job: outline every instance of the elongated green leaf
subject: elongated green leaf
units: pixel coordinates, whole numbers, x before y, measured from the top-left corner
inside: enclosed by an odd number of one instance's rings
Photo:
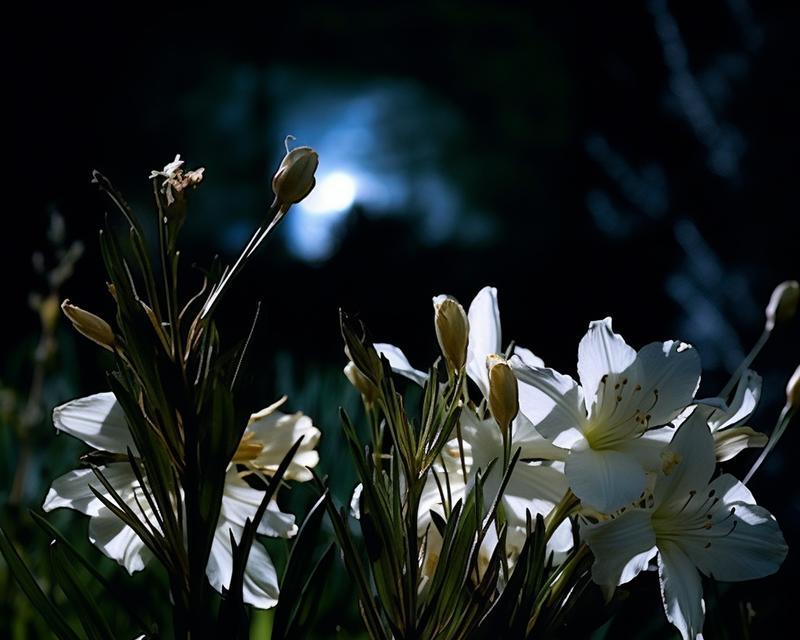
[[[280,638],[290,638],[289,631],[292,627],[293,621],[302,604],[303,592],[309,589],[309,577],[318,567],[311,569],[313,553],[321,523],[325,510],[326,491],[317,501],[308,513],[295,538],[290,552],[280,587],[281,596],[275,611],[273,626],[272,638],[276,640]]]
[[[35,608],[47,622],[50,628],[57,637],[63,640],[80,640],[78,635],[74,632],[61,614],[59,610],[44,593],[35,578],[6,535],[5,530],[0,527],[0,549],[12,573],[22,589]]]
[[[334,529],[348,572],[356,585],[359,601],[359,609],[370,636],[374,639],[388,640],[392,637],[386,630],[377,608],[377,604],[373,598],[366,572],[358,553],[346,522],[346,510],[338,511],[329,493],[325,502],[328,514]],[[315,484],[321,493],[325,492],[327,488],[317,474],[312,470]]]
[[[93,486],[89,485],[90,490],[101,502],[128,526],[132,528],[139,537],[162,563],[168,568],[173,566],[172,561],[154,536],[122,498],[98,468],[93,466],[92,469],[112,499],[110,499]]]
[[[290,617],[287,623],[281,628],[273,626],[272,640],[303,638],[311,637],[310,629],[323,598],[323,594],[327,587],[327,579],[335,557],[335,545],[331,542],[326,548],[318,561],[308,575],[299,592]],[[282,589],[281,598],[288,598]]]
[[[128,613],[134,623],[142,630],[150,629],[152,625],[147,624],[131,606],[130,599],[122,595],[117,588],[106,579],[92,562],[88,560],[76,549],[68,539],[41,515],[31,510],[30,514],[36,523],[43,531],[54,539],[76,560],[81,564],[102,587],[104,592],[112,596],[120,607]]]
[[[64,553],[59,542],[54,539],[50,545],[50,555],[55,577],[63,592],[78,614],[81,624],[90,640],[106,640],[114,638],[114,634],[103,617],[100,608],[88,590],[78,582],[74,568]]]

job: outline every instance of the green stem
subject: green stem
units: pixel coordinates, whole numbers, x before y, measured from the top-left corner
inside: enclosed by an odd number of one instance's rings
[[[780,414],[775,427],[773,430],[768,442],[744,479],[743,484],[747,484],[752,477],[762,464],[771,451],[774,449],[789,423],[796,413],[796,408],[785,405]]]
[[[225,273],[220,281],[210,294],[200,313],[200,319],[206,318],[216,306],[220,297],[230,282],[241,272],[247,259],[251,257],[260,245],[284,218],[288,209],[283,209],[276,197],[268,211],[267,218],[271,220],[266,227],[259,227],[249,241],[230,270]]]
[[[582,544],[574,555],[564,564],[554,580],[551,587],[550,595],[548,599],[548,604],[552,604],[570,584],[572,576],[576,568],[578,568],[589,551],[587,544]]]
[[[761,335],[752,349],[732,375],[719,395],[722,399],[727,401],[727,398],[738,382],[741,376],[744,372],[751,364],[766,344],[772,332],[765,328]]]
[[[167,316],[167,320],[169,327],[169,342],[171,350],[170,357],[175,358],[176,352],[176,324],[175,320],[177,313],[172,304],[172,289],[170,281],[170,275],[171,271],[166,238],[166,229],[167,223],[166,214],[162,205],[161,197],[154,180],[153,184],[157,207],[156,210],[159,241],[159,252],[164,290],[164,298],[166,306]]]
[[[565,519],[569,517],[580,504],[580,501],[569,488],[560,501],[545,519],[545,541],[549,541],[551,537],[557,528]]]

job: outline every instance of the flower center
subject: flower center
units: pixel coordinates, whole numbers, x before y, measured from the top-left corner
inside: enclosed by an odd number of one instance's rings
[[[658,540],[670,540],[674,542],[687,541],[694,539],[702,542],[703,549],[710,549],[714,538],[728,537],[734,531],[737,525],[737,520],[735,516],[736,507],[721,508],[720,499],[713,488],[708,491],[701,493],[691,490],[687,499],[677,512],[671,509],[663,513],[656,513],[652,519],[652,523]]]
[[[259,456],[263,450],[264,444],[254,438],[254,434],[251,432],[244,433],[244,435],[233,457],[233,463],[245,463],[250,462]]]
[[[606,374],[601,379],[600,385],[585,434],[586,439],[593,449],[598,450],[611,448],[643,433],[650,428],[651,415],[650,413],[659,400],[659,391],[656,387],[647,392],[639,383],[631,383],[627,377],[613,374]]]

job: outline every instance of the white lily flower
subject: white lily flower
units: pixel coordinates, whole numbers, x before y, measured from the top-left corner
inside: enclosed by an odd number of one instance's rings
[[[251,416],[232,462],[244,465],[254,472],[272,476],[277,470],[283,458],[299,438],[303,436],[303,440],[284,474],[284,479],[304,482],[312,479],[311,469],[319,463],[319,455],[315,448],[321,435],[320,431],[313,424],[311,418],[300,412],[287,415],[276,410],[288,400],[284,395],[280,400]]]
[[[609,513],[639,498],[646,486],[646,472],[658,469],[660,451],[673,435],[674,429],[666,425],[691,403],[700,380],[700,362],[695,350],[684,343],[673,341],[649,344],[637,352],[612,330],[611,318],[593,322],[579,345],[578,368],[581,384],[549,368],[530,366],[519,354],[509,361],[521,383],[519,393],[520,410],[535,426],[539,433],[555,445],[569,450],[564,470],[572,491],[585,503],[604,513]]]
[[[518,527],[524,532],[527,511],[546,516],[565,494],[567,488],[561,464],[547,465],[539,461],[563,461],[568,451],[555,446],[540,435],[525,416],[518,414],[512,423],[512,453],[521,448],[521,460],[514,469],[504,494],[503,501],[510,528]],[[496,288],[487,286],[481,289],[470,305],[468,312],[469,336],[467,347],[466,372],[488,401],[490,389],[486,358],[502,352],[502,334]],[[469,480],[477,469],[487,470],[490,461],[503,458],[502,434],[493,418],[484,419],[465,406],[461,419],[465,464]],[[386,356],[394,372],[422,385],[427,381],[427,375],[413,367],[400,349],[389,344],[374,344],[376,350]],[[454,502],[464,497],[464,481],[457,441],[453,439],[444,450],[443,456]],[[566,520],[556,531],[549,543],[549,548],[559,554],[572,548],[571,524]],[[502,470],[496,464],[486,482],[485,496],[488,504],[494,496],[502,478]],[[514,353],[523,363],[540,368],[545,363],[528,349],[516,347]],[[441,501],[435,484],[429,479],[430,496]],[[429,509],[420,506],[420,518],[428,518]]]
[[[301,434],[307,436],[286,473],[286,477],[302,481],[310,477],[306,466],[314,466],[319,459],[313,448],[320,434],[307,417],[299,413],[287,416],[275,410],[283,400],[252,416],[241,443],[227,472],[219,518],[207,567],[207,575],[212,586],[220,592],[229,585],[233,566],[230,532],[240,541],[246,519],[253,520],[264,493],[249,486],[241,477],[248,473],[273,474],[279,462]],[[144,568],[152,554],[135,532],[109,510],[92,492],[93,487],[106,497],[110,496],[91,469],[75,469],[54,480],[43,504],[45,512],[61,507],[71,508],[90,516],[89,537],[93,544],[132,573]],[[54,410],[54,424],[57,429],[80,439],[97,450],[125,455],[128,448],[138,455],[123,411],[113,393],[101,393],[66,403]],[[276,605],[279,591],[276,570],[263,546],[255,541],[251,548],[245,572],[243,593],[244,601],[258,608],[268,608]],[[136,514],[157,528],[156,519],[128,462],[111,462],[99,468],[113,488]],[[258,534],[288,538],[297,533],[294,515],[281,512],[273,499],[257,528]],[[236,465],[244,465],[248,470],[241,474]]]
[[[596,557],[591,573],[596,583],[611,588],[629,581],[648,566],[649,561],[657,554],[663,605],[669,621],[676,626],[685,640],[701,637],[705,609],[699,573],[724,581],[740,581],[764,577],[777,571],[788,551],[784,538],[774,517],[766,510],[758,506],[749,490],[732,476],[724,474],[711,481],[715,466],[714,442],[706,421],[707,411],[697,410],[680,428],[671,443],[663,452],[664,468],[657,476],[652,496],[644,508],[632,508],[599,523],[582,526],[582,535]]]
[[[526,513],[547,516],[567,491],[562,462],[544,463],[540,461],[563,461],[568,452],[554,445],[541,436],[525,416],[518,414],[512,422],[512,453],[521,448],[521,457],[512,473],[502,499],[509,527],[506,544],[509,561],[512,565],[525,540]],[[496,288],[487,286],[481,289],[472,302],[467,313],[469,329],[467,348],[466,371],[488,402],[490,391],[487,357],[502,353],[502,334]],[[485,419],[466,406],[461,415],[464,461],[468,482],[478,469],[485,471],[492,460],[503,458],[502,432],[493,418]],[[446,484],[443,474],[447,474],[453,504],[465,498],[464,470],[461,465],[458,441],[454,439],[445,446],[442,457],[443,467],[439,466],[431,473],[438,473],[442,487]],[[422,386],[427,380],[427,374],[413,367],[401,349],[389,344],[379,343],[373,347],[387,358],[393,371]],[[420,538],[433,526],[430,517],[431,508],[444,516],[441,494],[433,478],[429,478],[418,514]],[[571,549],[573,542],[571,523],[567,520],[558,527],[548,543],[548,549],[560,556]],[[484,495],[488,506],[499,488],[503,473],[497,462],[485,483]],[[424,563],[430,570],[432,559],[437,559],[438,532],[428,533]],[[545,363],[528,349],[516,347],[514,353],[520,361],[534,367],[541,367]],[[495,546],[485,541],[481,551],[487,563]],[[434,303],[443,297],[436,296]]]
[[[469,334],[466,365],[467,374],[479,388],[487,401],[489,396],[489,381],[487,367],[487,358],[492,355],[502,353],[502,336],[496,288],[487,286],[482,288],[473,300],[468,311]],[[377,342],[374,346],[377,352],[385,356],[394,372],[422,386],[427,382],[427,374],[413,367],[401,349],[393,345]],[[528,429],[530,422],[518,415],[514,422],[513,431],[519,434],[526,433],[527,446],[531,446],[534,440],[541,449],[531,458],[542,458],[550,460],[563,460],[564,452],[555,447],[550,446],[535,430]],[[531,367],[544,367],[543,361],[526,348],[516,346],[514,353],[520,360]],[[466,456],[471,455],[467,449]]]

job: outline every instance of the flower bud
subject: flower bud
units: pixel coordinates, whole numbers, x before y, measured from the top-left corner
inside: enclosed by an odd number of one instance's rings
[[[458,372],[465,366],[469,331],[469,324],[467,316],[461,304],[453,298],[445,295],[440,295],[433,298],[435,314],[435,329],[440,348],[450,367]]]
[[[501,355],[489,355],[486,362],[489,380],[489,397],[488,402],[491,413],[503,433],[506,434],[519,409],[517,380],[507,362]]]
[[[344,373],[353,386],[357,390],[361,393],[366,403],[372,404],[377,397],[378,391],[377,387],[361,372],[355,364],[351,361],[344,367]]]
[[[796,281],[785,281],[777,286],[772,294],[766,310],[766,331],[772,331],[774,327],[787,322],[793,318],[797,310],[800,299],[800,284]]]
[[[797,410],[800,409],[800,366],[798,366],[788,382],[786,390],[787,406],[791,409]]]
[[[318,154],[310,147],[306,146],[298,147],[289,151],[287,143],[287,153],[274,176],[272,183],[273,191],[279,203],[286,209],[291,205],[301,201],[308,195],[315,185],[315,174],[319,161]]]
[[[97,344],[109,350],[113,351],[115,342],[113,331],[108,323],[101,318],[72,304],[67,298],[61,305],[62,310],[77,331]]]

